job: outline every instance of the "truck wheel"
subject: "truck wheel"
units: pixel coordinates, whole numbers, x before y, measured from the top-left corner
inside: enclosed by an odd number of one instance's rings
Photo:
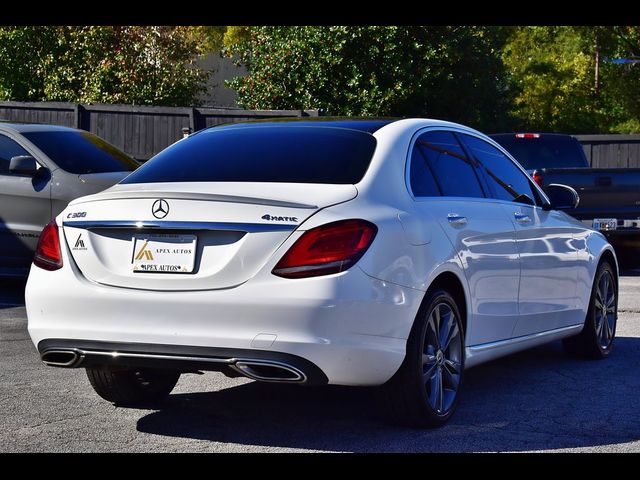
[[[612,351],[617,321],[617,304],[618,296],[615,279],[615,275],[611,266],[607,261],[602,261],[598,268],[591,294],[589,306],[583,330],[580,334],[563,340],[563,345],[566,351],[572,355],[585,358],[600,359],[608,357]]]
[[[102,366],[86,368],[88,378],[96,393],[106,400],[119,405],[128,406],[142,405],[161,401],[171,392],[180,377],[180,373],[175,371],[147,368],[136,368]]]
[[[401,367],[391,380],[382,386],[381,392],[389,414],[395,422],[415,427],[424,428],[440,427],[446,423],[453,414],[457,405],[464,367],[464,335],[459,310],[454,299],[447,291],[439,289],[431,292],[420,310],[408,341],[406,357]]]

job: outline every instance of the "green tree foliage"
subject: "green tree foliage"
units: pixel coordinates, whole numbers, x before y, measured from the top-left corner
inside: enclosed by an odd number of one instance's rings
[[[601,61],[601,79],[598,93],[598,97],[602,111],[602,122],[600,126],[601,131],[609,131],[617,133],[640,133],[640,64],[636,63],[619,65],[605,59],[622,58],[634,58],[640,61],[640,26],[608,26],[606,27],[597,27],[596,32]]]
[[[232,27],[224,37],[228,55],[239,55],[240,62],[248,67],[250,75],[232,79],[229,85],[237,91],[240,105],[249,108],[278,109],[320,108],[333,115],[417,115],[445,118],[476,126],[489,125],[495,130],[506,117],[503,113],[509,104],[504,82],[505,75],[499,55],[507,30],[489,27],[409,26],[288,26],[284,27]]]
[[[532,27],[356,26],[289,27],[227,27],[224,37],[226,52],[248,67],[250,75],[233,79],[229,85],[237,91],[241,105],[251,108],[319,108],[336,115],[414,115],[438,117],[466,123],[488,131],[518,128],[572,133],[607,132],[631,133],[640,131],[640,64],[617,65],[606,59],[640,56],[640,27],[597,26],[593,27],[547,26]]]
[[[194,67],[195,57],[207,50],[207,42],[221,44],[223,32],[214,30],[221,27],[186,27],[94,26],[90,27],[50,26],[0,27],[0,99],[22,101],[59,101],[175,105],[191,105],[204,89],[209,73]],[[210,30],[199,32],[193,28],[206,28]]]
[[[215,52],[217,53],[221,51],[225,42],[226,32],[233,27],[221,26],[192,26],[186,28],[188,41],[194,42],[198,46],[197,50],[200,55],[204,55]]]
[[[613,58],[627,58],[640,52],[640,29],[633,27],[598,26],[594,27],[561,27],[539,26],[535,27],[520,27],[514,31],[503,49],[502,57],[510,76],[511,86],[515,98],[512,114],[522,128],[574,133],[604,132],[621,133],[640,132],[640,64],[617,65],[606,60]],[[596,83],[596,62],[599,66]]]
[[[610,58],[637,58],[640,53],[640,27],[606,26],[584,27],[556,26],[520,27],[418,26],[273,26],[109,27],[33,26],[29,27],[0,27],[0,99],[179,105],[196,104],[210,73],[195,67],[196,57],[221,49],[249,68],[249,76],[234,78],[228,85],[237,91],[240,105],[249,108],[274,109],[322,109],[329,115],[355,115],[428,116],[462,122],[490,132],[514,128],[575,133],[603,132],[640,133],[640,65],[611,63]]]
[[[594,101],[594,59],[590,51],[588,40],[573,27],[526,27],[516,30],[503,50],[503,60],[511,76],[512,86],[517,92],[515,99],[513,114],[525,126],[530,129],[548,131],[593,131],[597,124],[597,107]]]

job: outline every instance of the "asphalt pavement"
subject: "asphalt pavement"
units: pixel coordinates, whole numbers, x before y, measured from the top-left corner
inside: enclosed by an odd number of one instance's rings
[[[389,452],[450,452],[541,451],[640,452],[640,303],[640,271],[627,271],[621,278],[619,320],[614,353],[605,361],[576,360],[566,356],[557,342],[468,370],[458,411],[447,426],[437,430],[417,430],[390,426],[379,417],[373,389],[337,387],[299,387],[258,383],[243,379],[229,379],[217,373],[183,375],[163,409],[118,408],[102,400],[92,391],[83,369],[65,370],[43,366],[27,335],[22,282],[0,282],[0,452],[281,452],[306,451]]]

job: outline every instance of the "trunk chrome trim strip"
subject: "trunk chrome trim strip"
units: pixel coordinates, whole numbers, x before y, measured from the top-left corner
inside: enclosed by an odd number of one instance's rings
[[[316,205],[306,204],[302,203],[273,199],[241,196],[239,195],[206,193],[166,191],[162,190],[156,191],[152,190],[146,191],[124,191],[106,192],[101,192],[97,194],[85,197],[80,201],[72,200],[73,205],[109,200],[147,199],[152,200],[160,198],[171,200],[191,200],[206,201],[249,204],[289,208],[310,209],[315,209],[320,208]]]
[[[64,227],[80,228],[88,230],[97,229],[156,229],[179,230],[210,230],[214,231],[218,230],[246,232],[251,233],[267,232],[290,231],[294,230],[299,226],[296,224],[272,224],[250,223],[220,222],[193,222],[171,221],[154,221],[106,220],[104,221],[66,221],[62,223]]]

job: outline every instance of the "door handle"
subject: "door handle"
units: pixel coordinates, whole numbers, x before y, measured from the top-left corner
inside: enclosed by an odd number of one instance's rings
[[[523,224],[531,223],[531,218],[527,215],[521,212],[515,212],[514,215],[516,222]]]
[[[465,225],[468,223],[468,219],[455,213],[449,213],[447,217],[448,222],[453,225]]]

